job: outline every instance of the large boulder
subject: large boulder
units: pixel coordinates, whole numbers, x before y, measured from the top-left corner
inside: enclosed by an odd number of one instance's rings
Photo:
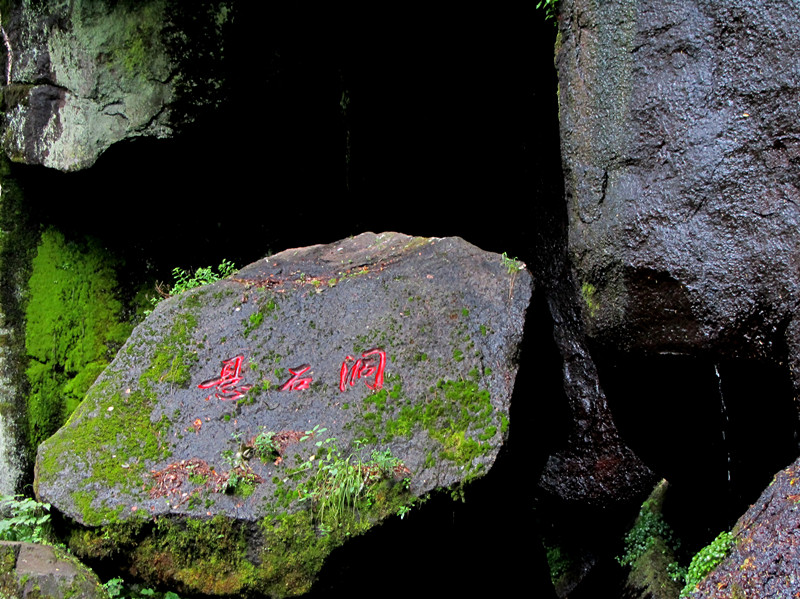
[[[4,133],[1,146],[12,160],[73,172],[91,166],[112,144],[140,137],[168,138],[208,107],[213,107],[221,101],[224,36],[231,25],[233,14],[232,2],[203,2],[185,6],[171,0],[149,0],[135,3],[106,0],[51,1],[18,3],[2,18],[10,50],[1,70],[8,73],[3,91]]]
[[[797,327],[798,269],[800,174],[796,167],[800,149],[800,73],[795,67],[800,26],[796,5],[789,0],[765,4],[751,0],[723,2],[628,0],[561,0],[560,39],[556,60],[559,74],[561,135],[569,222],[569,253],[584,303],[583,314],[591,338],[600,346],[617,350],[656,353],[710,354],[782,361],[787,355],[798,380],[800,351]]]
[[[37,496],[81,525],[72,532],[70,546],[81,555],[96,558],[124,554],[125,567],[152,582],[166,581],[188,592],[239,594],[255,590],[276,596],[306,592],[330,550],[392,514],[404,515],[418,499],[442,488],[454,491],[490,470],[507,436],[509,408],[525,314],[532,291],[532,278],[520,263],[479,249],[458,238],[415,238],[395,233],[368,234],[325,245],[288,250],[249,265],[229,278],[167,299],[137,328],[64,427],[40,446],[36,464]]]

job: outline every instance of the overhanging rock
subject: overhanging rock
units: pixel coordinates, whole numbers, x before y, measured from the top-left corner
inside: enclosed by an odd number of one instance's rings
[[[2,97],[3,125],[2,148],[11,160],[70,172],[88,168],[113,144],[142,137],[169,138],[181,132],[188,124],[223,102],[223,72],[228,72],[221,49],[233,23],[233,4],[224,0],[189,5],[168,0],[146,0],[139,2],[47,0],[17,3],[2,13],[7,46],[3,68],[6,73]]]
[[[72,534],[71,548],[89,558],[125,554],[129,569],[152,581],[168,581],[185,591],[220,594],[263,593],[286,596],[307,591],[327,554],[346,538],[412,506],[415,499],[435,490],[460,485],[489,471],[505,439],[525,313],[532,293],[532,279],[524,266],[477,248],[458,238],[414,238],[396,233],[364,234],[337,243],[289,250],[247,266],[232,277],[167,299],[138,327],[65,426],[39,448],[36,467],[37,496],[82,525]]]

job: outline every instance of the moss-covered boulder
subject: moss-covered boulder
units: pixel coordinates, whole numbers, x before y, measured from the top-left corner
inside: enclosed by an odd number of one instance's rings
[[[63,550],[53,546],[28,543],[0,541],[0,597],[7,599],[64,599],[78,597],[85,599],[104,599],[108,596],[98,577],[75,558]]]
[[[228,278],[166,299],[139,325],[63,428],[40,446],[36,466],[37,495],[76,522],[69,544],[80,556],[123,559],[124,567],[154,583],[167,581],[180,591],[230,595],[261,593],[282,597],[307,591],[330,550],[392,515],[404,515],[418,499],[438,489],[456,489],[489,471],[507,436],[509,408],[525,314],[532,291],[532,278],[520,263],[479,249],[458,238],[415,238],[395,233],[364,234],[332,244],[289,250],[250,265]]]

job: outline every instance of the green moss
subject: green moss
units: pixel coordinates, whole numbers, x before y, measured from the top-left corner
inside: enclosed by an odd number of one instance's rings
[[[723,531],[710,543],[699,551],[692,559],[688,568],[685,578],[685,585],[681,592],[680,597],[685,597],[695,590],[696,586],[726,558],[735,544],[735,539],[733,534],[727,531]]]
[[[126,11],[119,11],[115,17],[121,28],[116,36],[114,49],[111,53],[111,62],[126,76],[137,76],[142,77],[148,74],[152,57],[151,48],[159,43],[162,24],[164,20],[164,5],[160,2],[150,2],[134,5],[136,10]]]
[[[442,380],[429,389],[427,396],[422,401],[412,402],[403,398],[402,384],[395,382],[389,391],[384,389],[367,397],[363,402],[363,409],[359,419],[354,422],[353,428],[357,437],[365,439],[370,443],[388,443],[397,438],[409,438],[418,430],[423,430],[441,445],[437,457],[453,462],[471,473],[476,459],[488,453],[493,446],[490,440],[496,435],[499,425],[502,430],[507,430],[507,421],[497,419],[488,391],[480,388],[477,380],[446,381]]]
[[[191,369],[197,360],[197,352],[190,349],[193,331],[197,328],[197,318],[190,312],[184,312],[176,317],[173,325],[169,333],[159,345],[149,366],[140,378],[140,383],[144,388],[148,388],[148,383],[156,383],[167,382],[183,387],[187,386],[191,381]],[[192,298],[187,298],[190,303]]]
[[[584,282],[581,286],[581,294],[588,309],[589,314],[591,317],[595,317],[599,309],[599,304],[595,298],[597,290],[595,286],[589,283]]]
[[[570,572],[581,566],[566,549],[559,545],[555,545],[549,546],[545,545],[546,555],[552,583],[555,588],[559,588],[564,578],[568,576]]]
[[[327,556],[341,542],[337,537],[329,535],[319,536],[309,511],[301,511],[290,515],[284,514],[274,519],[262,519],[261,526],[265,540],[258,573],[263,591],[269,596],[282,597],[300,595],[309,591]]]
[[[37,253],[33,260],[29,288],[30,299],[26,311],[26,350],[30,358],[27,374],[31,390],[28,402],[29,442],[33,448],[51,435],[61,426],[83,398],[89,388],[130,334],[132,326],[124,320],[122,303],[117,292],[116,268],[120,265],[93,240],[70,241],[56,230],[50,229],[43,233]]]
[[[80,435],[74,434],[69,424],[48,440],[48,451],[42,453],[36,482],[51,481],[59,476],[63,468],[62,456],[69,454],[80,456],[86,461],[79,466],[85,470],[83,489],[91,488],[95,482],[105,488],[113,487],[124,492],[140,492],[148,472],[144,462],[169,458],[169,447],[161,442],[160,423],[152,424],[149,417],[152,407],[151,400],[139,391],[123,394],[104,395],[109,381],[94,386],[72,418],[76,418],[87,410],[97,410],[97,416],[83,419]],[[85,525],[94,526],[116,521],[121,516],[118,506],[111,507],[97,501],[94,494],[85,490],[73,492],[72,499]]]
[[[131,554],[132,565],[140,576],[151,582],[170,580],[174,581],[179,592],[199,592],[211,595],[242,595],[256,584],[255,566],[246,559],[247,549],[244,526],[220,515],[210,519],[186,519],[164,518],[158,519],[152,532],[137,544]]]
[[[243,333],[244,337],[248,337],[251,332],[259,327],[262,323],[264,319],[264,313],[260,312],[256,312],[251,314],[248,320],[245,324],[246,325]]]

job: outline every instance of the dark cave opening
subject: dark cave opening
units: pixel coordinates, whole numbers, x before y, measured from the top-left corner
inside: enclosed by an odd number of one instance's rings
[[[774,474],[796,460],[798,424],[788,368],[766,361],[673,355],[631,355],[605,350],[595,352],[602,385],[621,433],[628,444],[657,474],[671,483],[664,508],[665,517],[681,539],[690,556],[723,530],[728,530],[769,484]]]

